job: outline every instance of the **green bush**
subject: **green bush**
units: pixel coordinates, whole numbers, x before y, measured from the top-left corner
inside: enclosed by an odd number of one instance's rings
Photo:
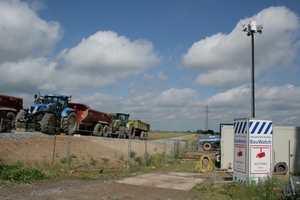
[[[136,152],[132,151],[130,153],[130,157],[133,158],[136,156]]]
[[[139,165],[143,165],[143,161],[142,157],[138,156],[140,157],[135,157],[134,161],[135,159],[135,163],[136,161]]]
[[[9,165],[0,165],[0,179],[3,180],[15,182],[27,183],[31,183],[35,181],[45,179],[46,177],[45,173],[42,170],[38,169],[32,169],[24,167],[19,163],[15,163],[17,164]]]

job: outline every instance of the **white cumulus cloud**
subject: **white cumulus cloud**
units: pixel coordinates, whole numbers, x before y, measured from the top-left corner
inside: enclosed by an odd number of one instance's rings
[[[233,31],[229,34],[218,33],[194,43],[185,55],[181,59],[188,69],[201,73],[196,81],[197,85],[208,87],[219,87],[230,86],[235,83],[245,83],[245,70],[248,70],[251,65],[251,37],[247,37],[241,26],[239,21]],[[257,22],[257,24],[264,24],[263,35],[255,35],[255,61],[256,73],[259,73],[274,66],[279,63],[288,63],[292,61],[296,58],[296,52],[300,46],[294,45],[300,42],[296,40],[299,35],[299,29],[300,23],[297,15],[285,7],[271,7],[263,10],[256,15],[250,18],[246,18],[240,21],[247,24],[252,20]]]
[[[36,11],[31,9],[31,8],[27,3],[16,0],[2,0],[0,3],[0,63],[10,61],[14,61],[19,59],[23,59],[29,56],[34,57],[44,56],[51,54],[54,46],[60,40],[61,36],[61,30],[59,22],[50,21],[46,21],[42,19],[37,15]]]

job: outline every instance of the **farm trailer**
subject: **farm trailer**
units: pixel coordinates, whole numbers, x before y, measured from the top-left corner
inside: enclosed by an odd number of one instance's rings
[[[1,128],[1,132],[8,131],[12,128],[13,128],[15,118],[17,114],[23,107],[23,98],[22,98],[0,94],[0,124],[2,120]]]
[[[113,114],[100,111],[92,109],[88,105],[80,103],[73,102],[69,102],[69,107],[75,110],[77,114],[78,118],[77,117],[78,121],[76,130],[79,131],[91,131],[93,136],[108,136],[109,130],[109,128],[112,122],[113,116]]]
[[[150,130],[150,124],[144,122],[140,120],[129,120],[129,122],[127,123],[132,124],[135,128],[135,133],[130,136],[133,138],[136,136],[139,137],[140,140],[147,140],[148,138],[148,133]]]
[[[88,105],[80,103],[69,102],[69,107],[75,110],[77,114],[78,118],[78,124],[77,131],[87,131],[91,132],[93,136],[115,137],[122,138],[135,138],[135,136],[138,136],[140,140],[147,140],[148,136],[148,132],[150,129],[150,125],[146,123],[139,120],[129,120],[130,114],[122,113],[108,113],[91,109]]]

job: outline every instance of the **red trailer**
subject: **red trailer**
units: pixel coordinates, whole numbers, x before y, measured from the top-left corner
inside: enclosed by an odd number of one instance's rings
[[[22,98],[11,96],[4,95],[0,94],[0,124],[2,120],[1,128],[1,132],[3,132],[9,130],[13,127],[14,121],[17,114],[22,108],[23,110],[23,98]]]
[[[109,127],[111,123],[113,118],[113,114],[107,113],[100,111],[95,110],[91,108],[87,105],[81,103],[69,102],[69,107],[74,109],[77,113],[78,117],[78,128],[76,128],[80,131],[90,131],[94,132],[92,134],[96,136],[101,136],[107,134],[109,130]]]

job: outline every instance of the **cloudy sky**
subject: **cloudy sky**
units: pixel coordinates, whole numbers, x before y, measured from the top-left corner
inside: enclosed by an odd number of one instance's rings
[[[59,93],[73,96],[72,101],[84,103],[95,109],[110,113],[117,112],[129,112],[132,119],[138,119],[150,123],[152,130],[179,131],[193,131],[210,129],[219,132],[219,123],[231,123],[237,118],[251,118],[251,40],[242,29],[241,22],[247,25],[252,21],[263,26],[263,34],[254,34],[255,52],[255,117],[259,119],[272,119],[275,126],[300,126],[300,2],[279,0],[253,1],[217,0],[203,1],[162,0],[158,1],[146,0],[112,1],[100,0],[79,1],[67,0],[0,0],[0,93],[24,98],[24,107],[27,108],[33,101],[33,97],[38,91],[42,93]]]

